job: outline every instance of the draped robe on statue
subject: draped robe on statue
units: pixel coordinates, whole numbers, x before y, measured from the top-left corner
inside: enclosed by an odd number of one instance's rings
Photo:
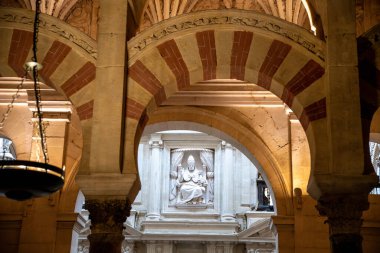
[[[194,159],[191,155],[188,160],[188,168],[182,169],[178,177],[179,187],[180,198],[177,203],[182,204],[190,202],[194,202],[198,203],[203,202],[203,197],[207,183],[206,179],[202,176],[202,172],[194,167]]]

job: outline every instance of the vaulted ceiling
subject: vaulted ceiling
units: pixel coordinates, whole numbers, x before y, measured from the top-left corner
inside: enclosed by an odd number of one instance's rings
[[[292,23],[309,28],[312,26],[308,17],[308,3],[304,0],[225,0],[148,0],[144,10],[140,25],[140,31],[152,25],[168,18],[192,12],[217,9],[237,9],[260,12],[280,18]]]
[[[136,30],[139,32],[163,20],[173,17],[192,12],[196,12],[205,10],[236,9],[261,12],[273,16],[277,17],[304,27],[308,29],[312,29],[313,25],[307,2],[306,0],[224,0],[128,0],[130,13],[134,24],[131,24],[131,30]],[[96,25],[98,16],[99,0],[41,0],[41,12],[61,19],[95,39],[96,39]],[[35,0],[4,0],[0,2],[0,6],[8,6],[20,8],[35,9]]]

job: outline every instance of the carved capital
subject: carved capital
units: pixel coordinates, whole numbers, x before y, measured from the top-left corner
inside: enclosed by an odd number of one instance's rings
[[[90,213],[89,217],[91,221],[91,228],[92,234],[99,233],[117,233],[121,235],[123,228],[123,224],[127,218],[130,214],[131,205],[128,200],[123,200],[117,199],[107,200],[89,199],[91,200],[86,200],[85,207]]]
[[[333,195],[331,196],[326,196],[320,198],[316,207],[321,215],[326,216],[328,218],[326,222],[330,227],[330,236],[346,234],[353,234],[360,235],[360,230],[362,223],[361,215],[364,210],[368,209],[369,205],[367,195],[354,195],[350,196],[344,195]]]
[[[224,141],[222,141],[221,144],[222,149],[233,149],[233,146],[231,144]]]
[[[161,135],[159,134],[152,134],[150,139],[148,143],[149,143],[151,149],[156,148],[163,148],[163,142],[161,138]]]
[[[150,148],[162,148],[163,146],[163,141],[161,140],[150,140],[149,142]]]

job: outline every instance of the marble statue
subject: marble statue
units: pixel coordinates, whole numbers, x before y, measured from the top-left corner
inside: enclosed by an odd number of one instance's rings
[[[206,190],[206,187],[208,183],[201,170],[197,169],[195,165],[195,160],[191,154],[188,158],[187,162],[188,168],[179,168],[178,183],[177,187],[179,188],[179,198],[176,204],[182,204],[189,203],[194,204],[205,203],[204,194]]]

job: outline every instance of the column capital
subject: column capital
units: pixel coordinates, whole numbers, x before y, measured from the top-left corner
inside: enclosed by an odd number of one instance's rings
[[[361,225],[363,220],[361,219],[362,213],[365,210],[369,208],[368,196],[365,194],[359,194],[355,195],[331,195],[323,196],[319,199],[316,207],[321,215],[328,217],[326,223],[329,223],[330,237],[332,252],[337,253],[349,252],[356,253],[362,253],[362,237],[360,234]]]
[[[163,142],[161,138],[161,134],[152,134],[150,139],[148,143],[151,149],[152,148],[162,148],[163,146]]]
[[[101,233],[116,233],[122,236],[123,224],[126,219],[130,214],[131,205],[128,200],[114,199],[90,199],[85,201],[85,207],[90,213],[89,217],[91,221],[91,228],[92,234]]]
[[[363,211],[368,209],[369,205],[368,199],[367,195],[362,194],[360,195],[336,195],[324,196],[319,199],[316,207],[320,214],[328,218],[326,222],[330,225],[330,235],[341,234],[360,234],[360,229],[362,222],[361,216]]]
[[[225,141],[222,141],[221,144],[222,149],[229,148],[231,149],[234,148],[231,144]]]

